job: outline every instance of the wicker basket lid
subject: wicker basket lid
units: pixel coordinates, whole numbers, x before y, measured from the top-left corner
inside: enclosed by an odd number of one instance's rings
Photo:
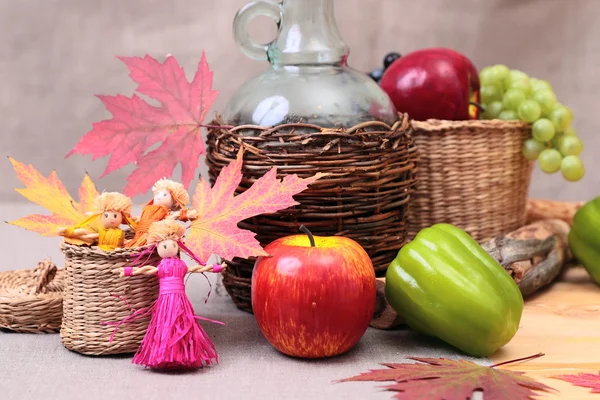
[[[28,269],[0,272],[0,328],[18,332],[35,333],[53,333],[60,330],[62,314],[63,270],[57,268],[55,264],[48,260],[42,260],[34,269]]]

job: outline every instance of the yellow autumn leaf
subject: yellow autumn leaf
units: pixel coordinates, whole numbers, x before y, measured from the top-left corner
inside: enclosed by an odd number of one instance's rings
[[[79,203],[75,202],[64,186],[54,170],[46,178],[31,165],[26,165],[10,157],[9,158],[19,179],[25,187],[14,190],[32,202],[43,207],[50,212],[50,215],[34,214],[23,217],[7,223],[38,233],[43,236],[57,236],[58,228],[71,226],[77,224],[86,218],[86,212],[92,211],[92,204],[95,197],[99,194],[89,175],[86,173],[79,189]]]

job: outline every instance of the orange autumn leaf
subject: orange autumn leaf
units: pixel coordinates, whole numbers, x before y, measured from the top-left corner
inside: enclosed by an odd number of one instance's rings
[[[50,215],[32,214],[7,223],[38,233],[43,236],[57,236],[57,228],[74,225],[86,218],[86,212],[91,211],[94,198],[99,194],[93,182],[86,172],[79,190],[79,203],[75,202],[64,186],[54,170],[46,178],[31,165],[26,165],[9,157],[15,171],[20,181],[24,184],[25,188],[14,189],[19,193],[32,202],[43,207],[51,213]]]
[[[214,253],[229,261],[235,257],[244,258],[267,255],[255,236],[254,232],[238,228],[238,223],[254,216],[276,212],[298,204],[292,197],[303,191],[312,183],[327,174],[320,173],[308,178],[303,179],[294,174],[285,176],[282,180],[277,178],[277,169],[274,167],[253,184],[250,188],[238,195],[234,196],[236,190],[242,179],[243,149],[239,150],[236,160],[222,169],[212,189],[208,181],[201,179],[195,190],[192,202],[200,217],[192,222],[190,232],[186,240],[187,246],[204,262]]]

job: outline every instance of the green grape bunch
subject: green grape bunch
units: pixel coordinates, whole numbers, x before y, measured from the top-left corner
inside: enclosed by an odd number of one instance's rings
[[[500,64],[486,67],[480,71],[479,75],[481,86],[480,92],[482,104],[484,111],[481,115],[482,119],[518,120],[531,124],[531,136],[522,144],[522,154],[527,160],[536,161],[543,172],[550,174],[560,171],[565,180],[572,182],[580,181],[585,174],[585,168],[579,156],[583,150],[583,144],[572,125],[573,117],[572,111],[566,106],[559,102],[550,83],[544,80],[534,78],[521,71]]]

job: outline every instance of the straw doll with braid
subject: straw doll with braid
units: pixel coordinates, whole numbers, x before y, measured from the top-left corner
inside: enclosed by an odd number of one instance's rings
[[[59,229],[58,234],[65,237],[65,239],[79,239],[89,243],[94,243],[101,249],[107,251],[111,251],[124,246],[125,236],[125,232],[119,227],[124,224],[135,230],[136,224],[131,215],[132,203],[130,198],[118,192],[106,192],[97,196],[93,203],[94,213],[83,221],[76,225],[71,227],[64,227]]]
[[[185,228],[174,220],[168,219],[151,224],[146,239],[149,246],[143,253],[147,254],[156,251],[162,259],[158,266],[127,267],[122,268],[121,277],[140,275],[157,275],[159,280],[159,297],[149,309],[142,311],[142,315],[151,311],[152,316],[145,336],[133,359],[133,363],[156,369],[173,368],[197,368],[218,363],[218,356],[214,345],[196,319],[205,319],[194,315],[193,307],[186,294],[184,279],[188,273],[221,272],[226,263],[207,266],[203,263],[183,244],[182,239],[185,233]],[[181,249],[200,265],[189,267],[178,256]]]
[[[178,219],[182,221],[193,220],[196,216],[196,210],[187,210],[186,206],[190,201],[188,192],[182,184],[165,178],[156,182],[152,189],[154,197],[144,206],[137,225],[135,235],[131,240],[125,243],[126,248],[144,247],[147,243],[147,237],[149,229],[152,223],[169,218]]]

